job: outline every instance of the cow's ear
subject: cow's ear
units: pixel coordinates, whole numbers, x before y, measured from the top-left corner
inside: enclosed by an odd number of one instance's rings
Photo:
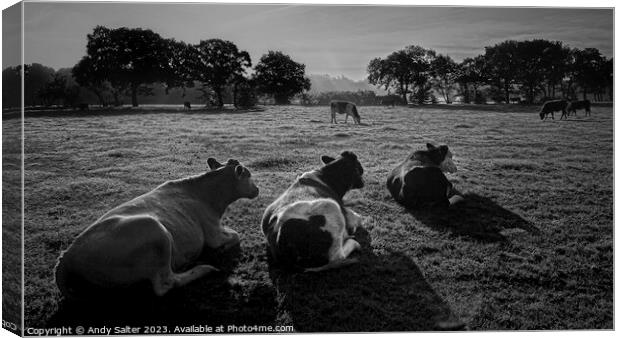
[[[334,158],[326,155],[322,155],[324,156],[321,156],[321,160],[324,164],[328,164],[334,161],[336,159]]]
[[[215,158],[208,158],[207,163],[210,169],[213,170],[220,168],[222,165],[222,164],[218,162]]]
[[[445,159],[446,155],[448,152],[448,146],[445,145],[441,145],[439,148],[439,150],[442,160]]]
[[[427,143],[426,145],[428,150],[432,150],[436,148],[435,146],[430,143]]]
[[[236,174],[237,178],[239,178],[243,175],[244,171],[244,167],[240,165],[237,165],[235,168],[235,176]]]

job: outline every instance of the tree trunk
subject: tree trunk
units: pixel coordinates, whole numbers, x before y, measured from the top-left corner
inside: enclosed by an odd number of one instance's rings
[[[587,90],[584,86],[583,91],[583,100],[586,100],[587,98]]]
[[[510,103],[510,88],[509,84],[505,84],[504,86],[505,96],[505,102],[506,104]]]
[[[222,108],[224,104],[223,100],[223,96],[222,89],[220,88],[214,88],[214,90],[216,94],[218,102],[218,107]]]
[[[401,86],[401,93],[403,101],[403,103],[406,107],[407,103],[407,91],[402,83],[401,82],[400,88]]]
[[[132,107],[138,107],[138,102],[137,98],[138,86],[137,84],[132,84],[131,87],[131,91]]]

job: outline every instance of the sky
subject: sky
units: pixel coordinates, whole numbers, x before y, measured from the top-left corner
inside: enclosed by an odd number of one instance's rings
[[[366,78],[366,67],[371,59],[385,56],[408,45],[419,45],[450,56],[457,61],[484,53],[484,48],[509,39],[521,40],[542,38],[562,41],[572,47],[582,48],[591,47],[598,48],[606,57],[613,57],[613,11],[609,9],[438,7],[392,6],[293,5],[269,5],[154,3],[110,3],[26,2],[24,9],[24,43],[25,63],[40,63],[55,69],[74,66],[85,53],[86,37],[97,24],[111,28],[126,27],[138,27],[151,29],[165,38],[173,38],[191,43],[212,38],[219,38],[232,41],[241,49],[249,52],[254,64],[269,50],[279,50],[291,56],[295,61],[305,63],[307,74],[343,75],[355,81]],[[11,56],[3,53],[4,65],[18,64],[19,60],[12,61]]]

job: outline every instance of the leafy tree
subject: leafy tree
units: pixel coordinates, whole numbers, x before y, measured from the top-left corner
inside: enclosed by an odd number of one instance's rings
[[[2,96],[3,108],[7,108],[18,107],[21,105],[21,66],[16,66],[14,67],[8,67],[2,71]]]
[[[605,62],[604,58],[596,48],[587,48],[583,50],[575,49],[573,52],[574,57],[573,70],[574,81],[581,87],[583,94],[583,99],[587,99],[587,93],[595,90],[601,81],[604,81],[601,70]]]
[[[54,69],[42,65],[37,63],[34,63],[30,65],[26,65],[24,71],[24,106],[31,106],[42,103],[41,97],[39,95],[40,91],[51,81],[52,81],[55,73]]]
[[[510,98],[510,92],[512,85],[516,83],[516,76],[518,75],[519,67],[518,42],[513,40],[508,40],[491,47],[485,47],[485,68],[489,84],[503,91],[503,101],[508,103]]]
[[[541,86],[545,81],[545,73],[548,69],[547,65],[549,62],[545,59],[546,53],[552,46],[552,43],[546,40],[538,39],[536,40],[518,41],[516,47],[518,70],[515,75],[515,80],[520,83],[526,95],[526,102],[533,103],[538,90],[544,88]]]
[[[72,69],[71,73],[76,82],[81,86],[89,90],[95,94],[101,106],[107,106],[106,93],[111,91],[110,83],[106,81],[106,75],[104,67],[95,63],[91,57],[87,55],[82,58]]]
[[[559,41],[552,41],[542,52],[542,65],[545,84],[542,88],[544,94],[543,95],[547,97],[556,97],[556,87],[561,84],[569,72],[570,68],[571,52],[570,48],[566,47]],[[567,96],[564,92],[562,96]]]
[[[234,43],[219,39],[202,40],[196,47],[196,57],[194,60],[193,75],[195,79],[210,87],[215,93],[217,98],[217,102],[220,107],[224,104],[223,100],[225,87],[236,79],[244,74],[246,68],[251,67],[251,60],[249,54],[245,51],[240,51]]]
[[[168,72],[164,72],[164,76],[161,81],[165,83],[165,93],[168,94],[169,89],[177,87],[182,88],[182,97],[186,97],[186,88],[194,88],[194,77],[198,59],[198,51],[193,45],[171,39],[170,39],[165,42],[169,50],[168,53],[170,56],[168,67]]]
[[[464,92],[462,94],[465,102],[469,104],[472,100],[476,103],[482,103],[483,99],[479,92],[480,87],[485,84],[486,80],[484,70],[485,72],[485,61],[484,56],[480,55],[473,58],[467,58],[462,61],[458,68],[458,73],[456,80]],[[469,91],[470,85],[473,90],[473,98]]]
[[[289,104],[290,100],[295,94],[310,90],[311,86],[310,79],[305,76],[305,65],[296,62],[289,56],[279,51],[269,51],[268,54],[263,55],[258,63],[255,67],[254,79],[256,83],[258,91],[264,94],[273,96],[276,104]]]
[[[430,77],[431,62],[435,57],[435,51],[425,49],[419,46],[409,46],[402,50],[394,52],[384,59],[378,58],[371,60],[367,68],[369,83],[374,85],[383,86],[386,90],[393,88],[402,96],[403,102],[407,103],[407,94],[410,93],[413,87],[417,87],[419,92],[424,92],[425,85]]]
[[[452,103],[451,97],[451,93],[453,90],[456,83],[456,80],[459,74],[459,65],[449,56],[445,56],[440,54],[431,61],[431,74],[433,77],[433,83],[435,88],[443,97],[446,103],[448,104]]]
[[[87,61],[78,70],[94,70],[96,78],[95,83],[102,83],[104,79],[109,81],[115,89],[114,94],[118,102],[118,95],[127,90],[131,93],[132,106],[138,106],[137,96],[141,86],[160,81],[164,81],[168,78],[171,71],[169,61],[172,57],[167,41],[153,31],[139,28],[132,29],[124,27],[112,30],[102,26],[96,26],[92,33],[87,35]],[[85,77],[85,75],[76,74],[76,80]]]
[[[44,85],[38,92],[38,96],[41,98],[42,102],[45,106],[50,106],[56,102],[62,100],[64,96],[66,85],[66,78],[58,74],[54,74],[52,80]]]

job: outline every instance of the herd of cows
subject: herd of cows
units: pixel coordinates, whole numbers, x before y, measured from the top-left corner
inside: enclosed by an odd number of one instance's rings
[[[236,231],[220,224],[220,220],[230,204],[241,198],[254,199],[260,191],[253,181],[250,171],[236,160],[230,159],[224,165],[210,157],[207,162],[210,170],[203,174],[166,182],[155,189],[109,211],[84,230],[60,256],[55,269],[55,281],[65,299],[87,298],[103,289],[125,288],[147,281],[158,297],[219,269],[214,266],[198,262],[205,249],[216,252],[240,245],[240,237]],[[284,269],[297,272],[327,270],[355,263],[356,259],[348,257],[361,246],[355,239],[356,230],[362,223],[362,217],[354,211],[344,206],[343,199],[347,191],[364,187],[363,168],[354,152],[344,151],[339,157],[321,156],[321,168],[300,175],[263,213],[261,227],[267,243],[272,263]],[[447,145],[435,146],[429,143],[424,150],[415,151],[390,172],[385,185],[395,201],[408,208],[448,207],[463,200],[443,173],[457,171]],[[545,119],[557,111],[562,111],[561,119],[581,108],[590,114],[589,100],[577,101],[555,100],[545,102],[540,111],[540,118]],[[336,114],[350,115],[357,124],[362,123],[359,113],[353,102],[333,101],[331,105],[331,122],[336,124]]]
[[[198,175],[166,182],[153,190],[110,210],[83,231],[59,257],[55,270],[56,284],[66,300],[89,298],[103,290],[112,290],[149,282],[155,295],[162,296],[173,288],[182,286],[219,269],[214,266],[199,263],[203,249],[218,253],[240,244],[240,238],[237,232],[220,224],[221,217],[231,203],[241,198],[254,199],[260,193],[249,170],[233,158],[222,164],[210,157],[207,162],[211,171]],[[344,206],[343,197],[349,190],[362,188],[364,170],[355,153],[346,150],[336,158],[324,155],[320,158],[323,164],[320,168],[302,174],[265,210],[262,219],[262,228],[274,266],[293,272],[318,271],[335,268],[357,262],[348,256],[361,246],[355,239],[356,230],[362,223],[362,217],[354,211]],[[425,150],[415,151],[393,170],[387,179],[387,188],[397,201],[407,207],[448,206],[462,199],[454,190],[443,173],[456,171],[450,150],[444,145],[437,147],[428,143]]]

